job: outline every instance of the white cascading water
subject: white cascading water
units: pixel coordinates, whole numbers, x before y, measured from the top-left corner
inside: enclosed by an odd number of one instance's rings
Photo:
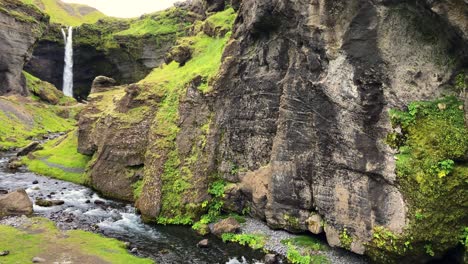
[[[64,38],[65,46],[65,55],[64,59],[65,63],[63,75],[63,87],[62,91],[66,96],[73,97],[73,28],[70,26],[68,29],[68,35],[66,32],[62,27],[62,33]]]

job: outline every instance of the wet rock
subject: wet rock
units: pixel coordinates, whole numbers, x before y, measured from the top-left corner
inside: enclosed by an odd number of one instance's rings
[[[24,189],[21,189],[14,192],[9,193],[5,195],[0,196],[0,216],[19,215],[28,215],[32,214],[33,210],[33,206],[31,201],[28,195]]]
[[[201,248],[205,248],[209,247],[209,241],[208,239],[204,239],[202,240],[197,243],[197,247]]]
[[[132,248],[130,252],[134,254],[137,254],[138,253],[138,249],[135,247],[136,248]]]
[[[33,263],[45,263],[46,261],[45,259],[38,257],[34,257],[32,260]]]
[[[0,189],[0,195],[3,195],[8,194],[8,190],[6,190]]]
[[[96,93],[106,91],[110,88],[114,86],[115,86],[116,82],[114,79],[104,76],[97,76],[93,81],[91,91],[91,93]]]
[[[64,201],[62,200],[53,200],[37,199],[35,202],[36,205],[43,207],[50,207],[54,206],[63,205],[64,203]]]
[[[266,254],[263,260],[264,264],[275,264],[279,263],[277,256],[274,254]]]
[[[31,189],[35,191],[37,191],[41,189],[37,186],[36,186]]]
[[[88,204],[92,202],[90,200],[86,200],[85,203]]]
[[[21,161],[16,157],[11,158],[8,162],[8,166],[7,164],[8,169],[12,170],[16,170],[22,166],[23,165]]]
[[[130,249],[131,247],[131,243],[129,242],[124,242],[124,244],[125,248]]]
[[[104,201],[100,200],[96,200],[95,199],[94,204],[99,205],[103,205],[106,203]]]
[[[0,251],[0,256],[5,256],[9,255],[10,252],[7,250],[3,251]]]
[[[38,180],[35,180],[31,183],[34,184],[38,184],[39,183]]]
[[[34,151],[40,148],[40,143],[41,142],[36,141],[32,142],[28,145],[20,150],[17,154],[18,157],[23,156],[25,156]]]
[[[231,217],[224,219],[216,223],[212,226],[211,231],[214,235],[219,236],[220,236],[225,233],[236,233],[240,230],[240,225],[237,220]]]

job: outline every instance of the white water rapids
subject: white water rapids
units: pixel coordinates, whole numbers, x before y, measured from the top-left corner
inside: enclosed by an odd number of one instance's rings
[[[68,30],[68,34],[62,27],[62,33],[64,38],[65,48],[65,53],[64,60],[65,62],[63,76],[63,86],[62,90],[65,95],[71,97],[73,97],[73,27],[69,26],[67,32]]]

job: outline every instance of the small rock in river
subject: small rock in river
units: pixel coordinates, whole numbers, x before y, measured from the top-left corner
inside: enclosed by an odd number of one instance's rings
[[[276,255],[274,254],[266,254],[264,258],[264,261],[262,261],[266,264],[274,264],[279,263]]]
[[[38,257],[34,257],[32,260],[33,263],[44,263],[46,260],[42,258]]]
[[[103,205],[106,203],[104,201],[100,200],[96,200],[95,199],[94,204],[99,205]]]
[[[86,200],[85,203],[88,204],[92,202],[90,200]]]
[[[138,249],[136,248],[132,248],[130,252],[134,254],[136,254],[138,251]]]
[[[62,200],[53,200],[37,199],[35,202],[36,205],[43,207],[49,207],[59,205],[63,205],[64,203],[64,201]]]
[[[202,240],[197,243],[197,247],[202,248],[207,248],[209,245],[209,241],[208,239],[204,239]]]
[[[34,184],[38,184],[39,183],[38,180],[35,180],[31,183]]]
[[[125,247],[125,248],[129,249],[131,245],[130,242],[126,242],[124,243]]]
[[[40,188],[36,186],[31,189],[36,191],[41,189]]]
[[[8,190],[6,190],[0,189],[0,195],[7,194],[8,194]]]
[[[10,252],[6,250],[4,251],[0,251],[0,256],[5,256],[9,255]]]

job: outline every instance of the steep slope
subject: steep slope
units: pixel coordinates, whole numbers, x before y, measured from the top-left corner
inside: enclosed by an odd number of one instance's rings
[[[60,0],[20,0],[27,4],[31,4],[36,6],[50,16],[50,21],[53,23],[58,23],[63,25],[72,26],[78,26],[85,23],[94,23],[103,18],[106,17],[104,14],[96,9],[89,6],[71,3],[65,3]]]

